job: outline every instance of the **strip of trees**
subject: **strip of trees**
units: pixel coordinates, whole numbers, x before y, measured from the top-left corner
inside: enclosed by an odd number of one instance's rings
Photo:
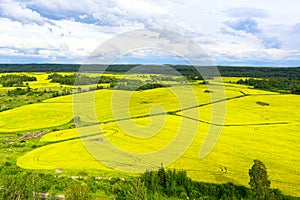
[[[31,81],[36,81],[37,79],[36,77],[24,75],[18,75],[11,74],[7,75],[2,75],[0,78],[0,85],[1,83],[3,87],[20,87],[25,86],[24,83],[24,82]]]
[[[4,163],[0,168],[0,199],[19,199],[38,200],[45,196],[46,199],[57,199],[58,194],[63,195],[66,200],[77,200],[108,199],[127,200],[136,199],[140,200],[153,199],[220,199],[244,199],[269,200],[273,199],[284,200],[300,199],[300,198],[291,196],[283,195],[280,190],[270,188],[271,183],[268,178],[266,165],[258,160],[254,160],[254,164],[249,171],[250,180],[249,184],[250,188],[232,183],[220,184],[207,183],[194,181],[189,178],[186,171],[173,169],[165,169],[162,167],[156,171],[148,171],[138,177],[129,177],[125,179],[115,178],[111,178],[107,179],[90,176],[85,172],[80,172],[81,175],[74,179],[65,175],[56,175],[24,170],[10,163]]]
[[[58,83],[66,85],[85,85],[98,84],[109,83],[113,83],[117,82],[118,79],[114,77],[108,76],[92,77],[81,75],[72,74],[70,75],[64,75],[56,73],[55,73],[48,75],[48,79],[51,79],[50,83],[51,82]]]
[[[235,83],[240,84],[252,86],[256,89],[258,89],[274,91],[284,92],[294,94],[300,94],[300,80],[290,79],[280,78],[260,79],[255,79],[252,78],[248,79],[240,79]]]
[[[81,75],[71,74],[73,75],[64,75],[56,73],[52,73],[48,77],[51,81],[49,82],[53,82],[62,84],[67,85],[81,85],[102,84],[109,84],[109,88],[111,88],[119,90],[133,90],[131,91],[140,90],[145,90],[157,88],[166,87],[166,85],[155,83],[159,80],[156,80],[158,76],[151,76],[151,83],[145,83],[142,81],[138,79],[127,79],[125,78],[119,79],[112,76],[106,76],[92,77]],[[162,76],[160,81],[174,81],[176,80],[171,78],[173,77],[164,77]],[[102,86],[98,86],[94,89],[104,89],[104,87]],[[93,90],[92,87],[89,91]]]

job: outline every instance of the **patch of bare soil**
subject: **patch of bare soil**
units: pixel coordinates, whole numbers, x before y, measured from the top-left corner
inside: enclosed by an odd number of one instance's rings
[[[25,139],[38,138],[46,134],[48,132],[39,132],[37,133],[29,133],[24,135],[19,138],[21,139]]]

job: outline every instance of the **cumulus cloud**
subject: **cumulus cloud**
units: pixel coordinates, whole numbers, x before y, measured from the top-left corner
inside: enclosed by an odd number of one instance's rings
[[[224,22],[224,24],[232,29],[234,31],[229,31],[225,29],[223,29],[224,33],[235,34],[237,35],[242,33],[243,32],[251,34],[257,37],[261,40],[261,44],[266,48],[268,49],[271,48],[275,48],[279,49],[281,47],[281,43],[277,38],[271,37],[266,36],[262,30],[258,27],[258,24],[256,20],[252,18],[239,18],[237,19],[229,20]]]
[[[136,23],[140,23],[146,26],[152,26],[160,24],[158,21],[161,21],[167,18],[169,22],[171,16],[167,10],[155,4],[146,1],[132,0],[120,0],[102,1],[88,0],[84,1],[84,5],[83,7],[82,2],[78,1],[67,0],[61,1],[54,1],[32,0],[27,3],[28,7],[43,16],[51,19],[58,20],[64,19],[77,21],[86,23],[95,24],[102,26],[114,26],[135,25]]]
[[[0,61],[7,60],[10,55],[14,58],[21,57],[36,60],[62,61],[81,62],[101,43],[119,33],[140,28],[166,28],[183,34],[187,37],[194,40],[219,64],[223,62],[240,63],[247,62],[254,63],[270,60],[278,63],[285,60],[299,60],[300,44],[300,24],[298,20],[300,16],[297,12],[291,12],[294,8],[293,3],[265,3],[257,0],[247,1],[238,1],[232,0],[216,4],[216,0],[205,2],[193,0],[187,0],[184,4],[180,1],[126,0],[104,0],[100,1],[94,0],[77,1],[69,0],[29,0],[25,1],[13,0],[1,0],[0,5],[0,21],[1,25],[0,34]],[[170,40],[174,43],[181,43],[183,38],[175,38],[170,35],[161,35],[160,37]],[[249,7],[252,3],[256,7]],[[297,2],[292,0],[288,2]]]
[[[105,33],[101,33],[101,28],[98,32],[96,25],[83,24],[78,22],[66,21],[57,21],[57,26],[51,27],[52,31],[49,31],[49,27],[45,26],[25,25],[6,19],[0,19],[1,24],[7,28],[5,30],[1,29],[0,32],[0,47],[5,47],[5,50],[0,51],[0,57],[3,56],[31,56],[34,60],[36,57],[47,58],[64,57],[65,60],[71,60],[77,57],[82,63],[84,58],[94,49],[96,48],[98,44],[110,37],[110,35]],[[5,34],[8,30],[10,34]]]
[[[1,45],[18,51],[23,50],[22,55],[25,53],[39,55],[44,58],[52,56],[64,56],[68,59],[78,56],[79,57],[88,56],[96,46],[110,36],[132,29],[145,27],[149,28],[155,27],[166,28],[191,32],[188,25],[178,23],[166,9],[150,2],[143,2],[136,0],[129,0],[99,1],[89,0],[85,1],[83,6],[82,2],[67,0],[62,1],[58,0],[47,1],[37,0],[31,0],[23,3],[11,1],[6,1],[1,4],[2,13],[0,16],[5,23],[7,31],[0,32],[3,36],[0,40]],[[9,21],[14,21],[21,22],[22,25],[13,24]],[[36,28],[31,25],[38,25]],[[5,33],[9,32],[10,37]],[[3,20],[4,17],[9,20]]]
[[[37,12],[31,10],[26,7],[26,5],[20,2],[17,2],[5,0],[1,2],[0,3],[0,16],[3,17],[8,18],[12,20],[17,21],[23,24],[30,24],[45,25],[43,24],[48,23],[52,24],[52,22],[51,21],[46,19],[46,18],[41,17],[41,15]]]
[[[282,34],[283,48],[288,49],[295,51],[295,50],[299,50],[300,44],[300,23],[297,23],[291,26],[292,27],[287,27],[285,28],[285,32]]]

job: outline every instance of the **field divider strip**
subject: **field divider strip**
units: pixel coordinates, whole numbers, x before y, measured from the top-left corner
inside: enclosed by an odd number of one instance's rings
[[[276,125],[291,124],[288,122],[268,122],[264,123],[248,124],[217,124],[205,121],[198,119],[197,119],[187,116],[182,115],[175,113],[174,115],[188,119],[202,123],[203,123],[216,126],[255,126],[272,125]]]

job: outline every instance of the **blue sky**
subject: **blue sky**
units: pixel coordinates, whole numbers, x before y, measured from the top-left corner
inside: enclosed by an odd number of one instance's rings
[[[258,0],[213,0],[209,1],[199,0],[103,0],[99,1],[93,0],[76,1],[70,0],[28,0],[24,1],[0,0],[0,63],[83,63],[92,52],[96,48],[109,39],[121,33],[140,28],[161,28],[176,31],[195,41],[201,48],[205,50],[211,60],[218,65],[289,66],[300,66],[300,10],[299,1],[293,0],[268,0],[264,1]],[[156,56],[152,53],[148,55],[143,52],[121,57],[117,62],[124,63],[184,63],[171,55],[161,56]]]

